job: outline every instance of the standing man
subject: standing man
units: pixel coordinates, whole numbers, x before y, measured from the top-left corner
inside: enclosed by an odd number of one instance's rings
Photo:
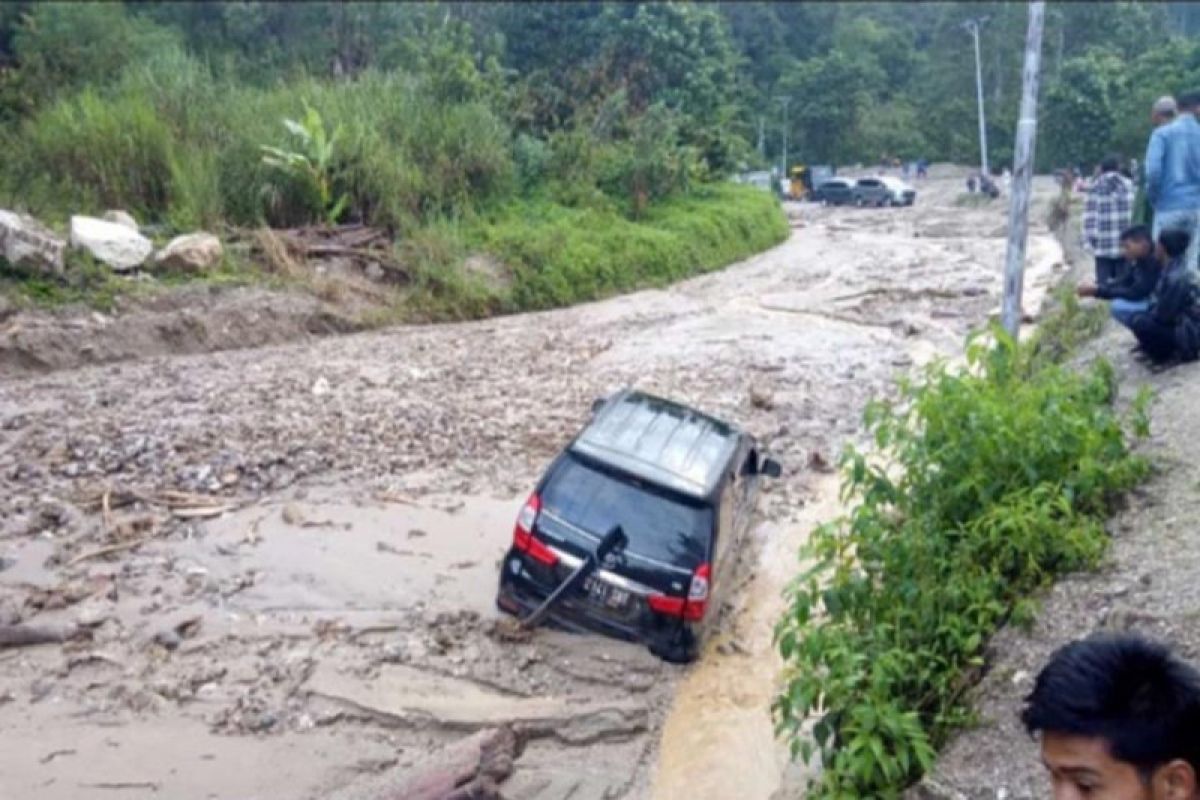
[[[1197,255],[1200,250],[1200,125],[1194,115],[1200,103],[1200,92],[1191,91],[1179,97],[1179,114],[1175,120],[1156,129],[1151,136],[1145,161],[1147,196],[1154,213],[1153,230],[1156,237],[1164,229],[1176,229],[1185,231],[1192,237],[1185,259],[1185,269],[1194,274],[1197,268]]]
[[[1100,286],[1115,282],[1123,277],[1123,261],[1121,255],[1120,234],[1130,226],[1132,217],[1134,193],[1132,183],[1119,173],[1120,157],[1110,155],[1101,162],[1098,175],[1087,194],[1083,216],[1083,236],[1085,247],[1095,258],[1096,284]]]
[[[1038,676],[1021,718],[1030,734],[1040,734],[1042,759],[1051,777],[1051,794],[1055,800],[1200,800],[1200,674],[1161,645],[1130,635],[1115,637],[1093,637],[1068,644],[1056,652]]]
[[[1136,158],[1132,160],[1131,168],[1137,184],[1137,194],[1135,198],[1134,223],[1153,227],[1153,210],[1149,202],[1146,192],[1146,183],[1144,177],[1144,172],[1139,171],[1139,164]],[[1177,105],[1173,96],[1166,95],[1157,99],[1152,106],[1150,118],[1154,129],[1158,128],[1173,121],[1177,115]]]

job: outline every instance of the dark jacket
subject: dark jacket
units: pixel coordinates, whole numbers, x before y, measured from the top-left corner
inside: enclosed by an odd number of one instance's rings
[[[1151,296],[1160,279],[1162,270],[1157,260],[1151,256],[1132,263],[1126,263],[1128,273],[1122,280],[1106,283],[1097,287],[1096,297],[1103,300],[1122,299],[1132,301],[1145,300]]]
[[[1185,267],[1182,259],[1175,259],[1163,270],[1155,290],[1153,299],[1147,313],[1159,324],[1173,329],[1176,349],[1180,358],[1185,361],[1195,360],[1200,354],[1200,308],[1197,304],[1198,292]]]

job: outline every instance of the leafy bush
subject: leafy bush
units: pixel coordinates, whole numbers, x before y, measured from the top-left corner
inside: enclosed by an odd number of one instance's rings
[[[789,588],[790,606],[775,635],[787,667],[787,686],[774,704],[779,727],[799,756],[819,755],[824,767],[808,796],[815,798],[895,797],[926,770],[950,732],[970,719],[962,696],[983,664],[984,642],[1032,593],[1066,572],[1094,566],[1107,546],[1102,521],[1112,498],[1144,477],[1147,465],[1127,449],[1125,425],[1145,433],[1144,396],[1135,404],[1130,420],[1121,420],[1110,407],[1115,383],[1111,367],[1101,361],[1083,375],[1037,360],[997,330],[998,343],[990,347],[978,341],[969,346],[967,370],[951,370],[944,364],[929,366],[922,381],[902,383],[897,403],[874,402],[864,419],[878,449],[877,461],[851,448],[843,457],[843,499],[855,503],[846,517],[816,529],[806,551],[816,564]],[[814,718],[811,739],[803,725]]]
[[[336,146],[345,128],[339,125],[329,132],[318,111],[305,101],[303,116],[299,121],[284,117],[283,124],[300,150],[288,150],[268,145],[260,145],[263,163],[279,171],[308,191],[327,224],[335,224],[348,203],[348,195],[343,194],[335,200],[330,172]]]

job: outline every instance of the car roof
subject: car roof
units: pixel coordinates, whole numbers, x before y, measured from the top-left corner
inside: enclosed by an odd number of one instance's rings
[[[680,404],[637,391],[625,390],[608,399],[570,447],[571,451],[636,477],[694,498],[707,498],[716,490],[738,446],[741,431],[729,424]]]
[[[883,176],[878,179],[891,187],[907,189],[911,188],[909,184],[902,180],[893,176]]]

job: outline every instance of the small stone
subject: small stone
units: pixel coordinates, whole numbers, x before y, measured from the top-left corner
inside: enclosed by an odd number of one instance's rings
[[[317,378],[312,387],[312,394],[319,397],[326,395],[330,392],[330,384],[328,380],[322,376]]]
[[[182,638],[173,628],[156,633],[154,637],[154,642],[159,645],[170,651],[176,650],[182,643]]]

